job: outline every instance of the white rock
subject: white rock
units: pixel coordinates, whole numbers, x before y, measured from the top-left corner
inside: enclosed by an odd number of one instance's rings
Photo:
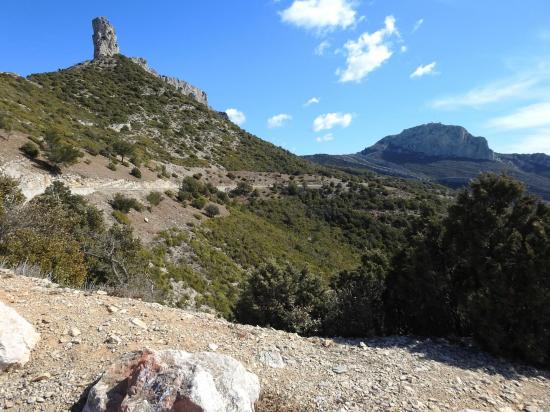
[[[177,411],[230,412],[254,412],[254,404],[259,398],[260,386],[258,377],[248,371],[236,360],[228,356],[208,352],[192,353],[175,350],[155,351],[145,350],[140,352],[128,354],[117,364],[113,365],[90,391],[83,412],[107,412],[107,403],[110,410],[123,410],[128,412],[172,410]],[[121,389],[120,383],[127,379],[132,382],[132,386]]]
[[[258,360],[265,365],[274,368],[284,368],[285,364],[279,352],[275,351],[262,351],[258,356]]]
[[[208,346],[209,350],[216,352],[219,347],[218,345],[214,343],[210,343]]]
[[[81,335],[81,331],[77,328],[76,327],[72,327],[69,331],[69,335],[73,337],[77,337],[77,336]]]
[[[138,318],[133,318],[131,321],[131,323],[143,329],[147,329],[147,325],[141,320]]]
[[[40,335],[35,331],[34,327],[16,312],[15,310],[0,302],[0,372],[12,366],[22,366],[29,361],[31,351],[40,339]]]

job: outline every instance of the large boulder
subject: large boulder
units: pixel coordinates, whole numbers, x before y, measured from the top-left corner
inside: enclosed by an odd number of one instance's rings
[[[22,317],[12,308],[0,302],[0,372],[12,367],[21,367],[29,361],[31,351],[40,339],[40,335],[35,330],[33,326]]]
[[[241,412],[254,411],[254,404],[259,398],[260,386],[258,377],[245,369],[241,363],[228,356],[206,352],[196,353],[174,350],[153,351],[146,350],[126,355],[117,363],[112,366],[90,390],[84,412],[124,411],[131,412],[167,411],[182,412]]]

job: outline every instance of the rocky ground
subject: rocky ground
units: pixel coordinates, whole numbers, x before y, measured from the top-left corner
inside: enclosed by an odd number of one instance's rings
[[[0,408],[12,411],[49,411],[80,410],[87,389],[113,361],[125,353],[145,348],[160,349],[172,348],[190,351],[215,351],[234,357],[259,376],[265,395],[259,411],[457,411],[467,408],[485,411],[550,411],[550,373],[496,359],[475,349],[442,341],[420,340],[400,337],[347,341],[303,337],[274,330],[233,324],[206,314],[189,312],[134,300],[111,297],[101,291],[78,291],[61,288],[45,280],[18,276],[6,271],[0,271],[0,300],[14,308],[33,325],[42,336],[33,352],[31,360],[25,367],[0,374]]]

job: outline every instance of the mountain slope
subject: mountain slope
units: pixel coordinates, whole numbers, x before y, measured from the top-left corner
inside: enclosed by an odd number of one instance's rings
[[[272,171],[295,173],[315,170],[309,163],[286,151],[243,131],[223,116],[191,98],[183,95],[174,87],[148,72],[128,58],[120,55],[93,60],[56,72],[32,75],[27,79],[8,74],[0,74],[0,113],[5,122],[10,122],[13,128],[27,133],[38,138],[51,129],[74,145],[94,154],[109,154],[113,141],[120,139],[135,143],[138,148],[138,154],[146,161],[150,159],[186,166],[221,166],[230,170]]]
[[[335,167],[344,170],[368,170],[387,175],[406,178],[429,180],[452,187],[463,186],[483,172],[506,173],[522,181],[530,191],[550,200],[550,156],[543,154],[524,155],[516,154],[497,154],[488,147],[486,138],[473,136],[460,126],[450,126],[432,123],[408,129],[397,135],[385,137],[372,146],[358,153],[349,155],[321,155],[303,156],[308,160],[322,165]]]

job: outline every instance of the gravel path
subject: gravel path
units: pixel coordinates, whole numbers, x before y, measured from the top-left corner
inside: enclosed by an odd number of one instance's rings
[[[466,408],[488,411],[550,411],[550,373],[495,359],[477,350],[440,341],[421,341],[401,337],[346,341],[306,338],[274,330],[233,324],[206,314],[190,312],[132,300],[112,297],[100,292],[85,292],[61,288],[44,280],[16,276],[6,271],[0,271],[0,300],[14,308],[36,327],[42,338],[33,352],[31,360],[24,368],[0,374],[0,407],[12,411],[54,411],[79,410],[78,402],[88,386],[98,378],[103,370],[123,353],[148,347],[155,349],[175,348],[190,351],[215,351],[233,356],[259,376],[269,404],[279,404],[279,410],[263,403],[259,410],[313,411],[457,411]]]

